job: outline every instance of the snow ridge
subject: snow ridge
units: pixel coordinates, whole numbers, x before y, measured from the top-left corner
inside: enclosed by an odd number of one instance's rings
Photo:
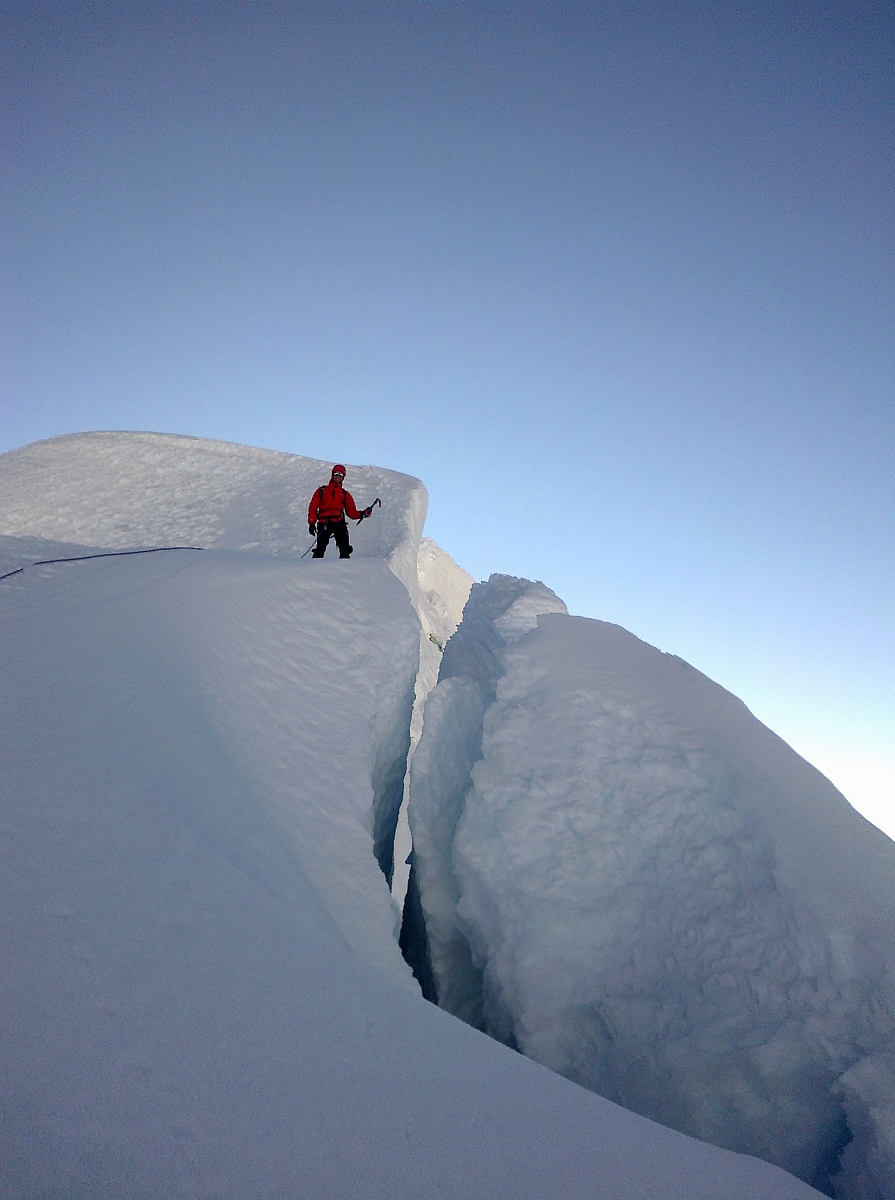
[[[331,464],[312,458],[204,439],[156,433],[99,432],[66,435],[4,453],[0,475],[0,534],[105,549],[122,549],[178,543],[276,556],[297,557],[308,549],[307,508],[315,488],[328,480]],[[418,479],[378,467],[349,465],[346,485],[361,508],[379,496],[383,502],[372,519],[350,529],[356,557],[383,557],[416,601],[417,549],[427,509],[426,491]]]

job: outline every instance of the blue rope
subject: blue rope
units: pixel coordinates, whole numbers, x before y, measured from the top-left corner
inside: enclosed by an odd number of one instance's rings
[[[186,550],[203,551],[205,547],[189,546],[169,546],[134,550],[106,552],[80,556],[47,560],[41,560],[30,565],[36,566],[79,561],[84,561],[107,557],[154,553],[173,550]],[[24,571],[24,567],[20,567],[12,571],[0,576],[0,582]]]
[[[83,561],[105,557],[144,554],[174,550],[202,550],[206,548],[193,546],[172,546],[112,552],[105,552],[82,556],[38,561],[31,565],[48,565],[65,562]]]

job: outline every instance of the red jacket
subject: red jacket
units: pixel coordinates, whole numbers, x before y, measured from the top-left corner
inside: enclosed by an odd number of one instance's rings
[[[331,480],[316,490],[311,500],[308,512],[308,520],[309,524],[319,521],[334,521],[343,519],[344,514],[357,521],[362,515],[357,509],[350,493],[339,484]]]

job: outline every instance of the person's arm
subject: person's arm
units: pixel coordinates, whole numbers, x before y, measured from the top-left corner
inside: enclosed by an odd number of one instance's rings
[[[313,495],[309,506],[308,515],[309,532],[313,537],[316,531],[315,526],[322,488],[317,488]]]
[[[355,520],[359,520],[362,514],[356,507],[353,499],[351,495],[348,491],[343,489],[344,507],[344,511],[349,518]]]

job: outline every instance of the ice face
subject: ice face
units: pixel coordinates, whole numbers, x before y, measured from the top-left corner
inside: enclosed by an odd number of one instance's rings
[[[739,702],[683,663],[604,623],[548,614],[522,637],[505,615],[522,602],[526,582],[501,579],[472,592],[463,623],[445,653],[441,680],[429,699],[410,783],[417,880],[435,992],[441,1005],[554,1070],[663,1123],[776,1162],[832,1194],[866,1197],[895,1194],[888,1049],[895,1034],[895,912],[895,846],[860,818],[823,778],[756,721]]]
[[[498,621],[514,633],[537,623],[538,613],[565,611],[565,605],[543,584],[495,575],[487,583],[473,586],[458,631],[446,645],[437,686],[426,702],[423,733],[411,767],[410,823],[415,851],[408,919],[422,931],[424,915],[414,910],[422,895],[427,938],[407,945],[408,956],[426,993],[446,1010],[483,1029],[481,975],[473,964],[466,935],[458,925],[456,908],[459,896],[450,859],[456,828],[464,807],[472,769],[482,753],[482,722],[504,668],[506,642],[497,627]]]
[[[423,538],[419,546],[417,609],[420,621],[420,650],[410,731],[410,757],[414,753],[421,734],[425,701],[437,680],[444,648],[457,629],[474,580],[429,538]],[[397,914],[402,914],[409,881],[412,842],[407,815],[408,781],[405,777],[404,794],[396,830],[392,884],[392,895]]]

